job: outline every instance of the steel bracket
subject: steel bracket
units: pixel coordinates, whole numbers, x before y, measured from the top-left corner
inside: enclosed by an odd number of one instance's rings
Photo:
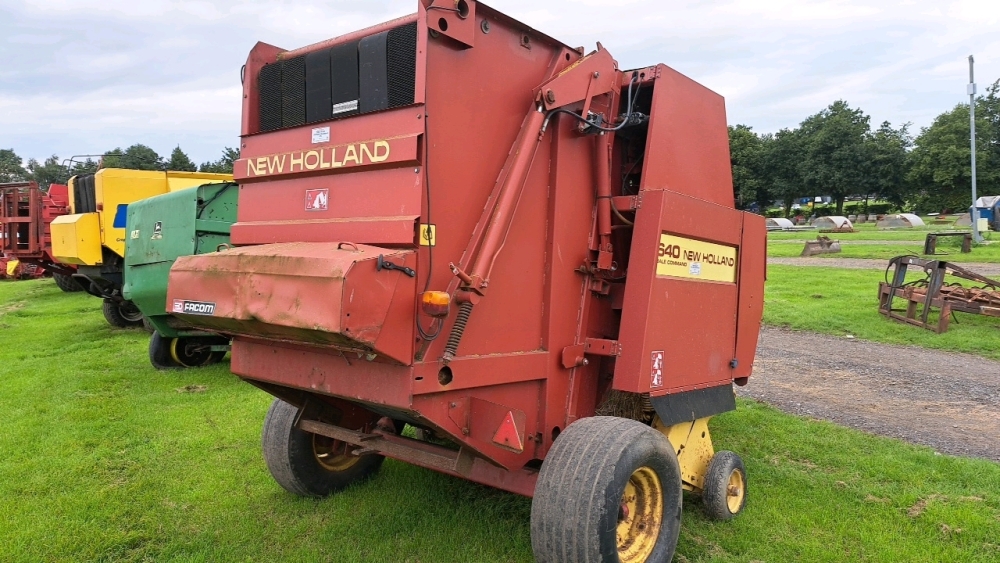
[[[585,356],[587,355],[616,357],[621,354],[621,346],[619,342],[614,340],[587,338],[583,343],[570,346],[563,349],[562,354],[562,364],[564,368],[569,369],[581,366],[585,366],[589,363]]]

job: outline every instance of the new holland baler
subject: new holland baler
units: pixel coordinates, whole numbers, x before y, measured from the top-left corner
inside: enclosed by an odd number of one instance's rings
[[[186,324],[232,337],[232,372],[276,397],[262,427],[264,460],[278,484],[297,495],[326,496],[376,472],[385,456],[532,497],[532,546],[538,561],[669,561],[677,543],[683,488],[700,493],[707,513],[726,520],[743,510],[747,474],[737,454],[713,451],[708,419],[735,408],[734,386],[750,377],[762,312],[766,230],[763,218],[735,211],[723,98],[663,64],[624,71],[600,44],[589,54],[562,44],[476,1],[422,0],[413,15],[292,51],[258,42],[245,64],[241,157],[236,166],[240,203],[229,250],[177,259],[170,272],[167,303]],[[400,433],[406,423],[420,430],[413,439]]]

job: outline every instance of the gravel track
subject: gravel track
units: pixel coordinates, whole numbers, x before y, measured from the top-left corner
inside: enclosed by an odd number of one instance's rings
[[[888,260],[874,259],[846,258],[785,257],[769,257],[766,263],[777,265],[810,266],[852,269],[868,269],[885,270],[888,264]],[[1000,264],[994,263],[956,263],[961,267],[986,276],[1000,276]],[[941,259],[948,259],[945,255]]]
[[[748,385],[737,389],[740,395],[760,400],[787,412],[831,421],[850,427],[931,447],[942,453],[985,458],[1000,462],[1000,362],[969,355],[907,346],[891,345],[767,327],[762,329],[753,375]]]

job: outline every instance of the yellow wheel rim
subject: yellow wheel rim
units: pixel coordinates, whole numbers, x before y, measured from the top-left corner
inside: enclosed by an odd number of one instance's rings
[[[746,490],[744,476],[740,470],[734,469],[730,475],[726,493],[727,503],[730,513],[735,514],[742,508]]]
[[[179,357],[177,348],[180,340],[179,338],[171,338],[170,343],[169,349],[171,358],[179,365],[186,366],[184,362],[183,363]]]
[[[638,563],[646,561],[655,548],[662,524],[663,516],[663,491],[659,478],[653,470],[647,467],[641,467],[632,474],[627,483],[618,508],[617,545],[620,563]]]
[[[361,457],[348,454],[346,444],[331,438],[314,434],[313,437],[313,452],[316,459],[323,468],[329,471],[337,472],[344,471],[355,465]]]

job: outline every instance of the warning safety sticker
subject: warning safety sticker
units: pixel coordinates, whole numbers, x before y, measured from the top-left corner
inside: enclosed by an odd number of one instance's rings
[[[669,276],[696,280],[735,283],[737,270],[737,248],[665,234],[661,234],[656,269],[656,276]]]

